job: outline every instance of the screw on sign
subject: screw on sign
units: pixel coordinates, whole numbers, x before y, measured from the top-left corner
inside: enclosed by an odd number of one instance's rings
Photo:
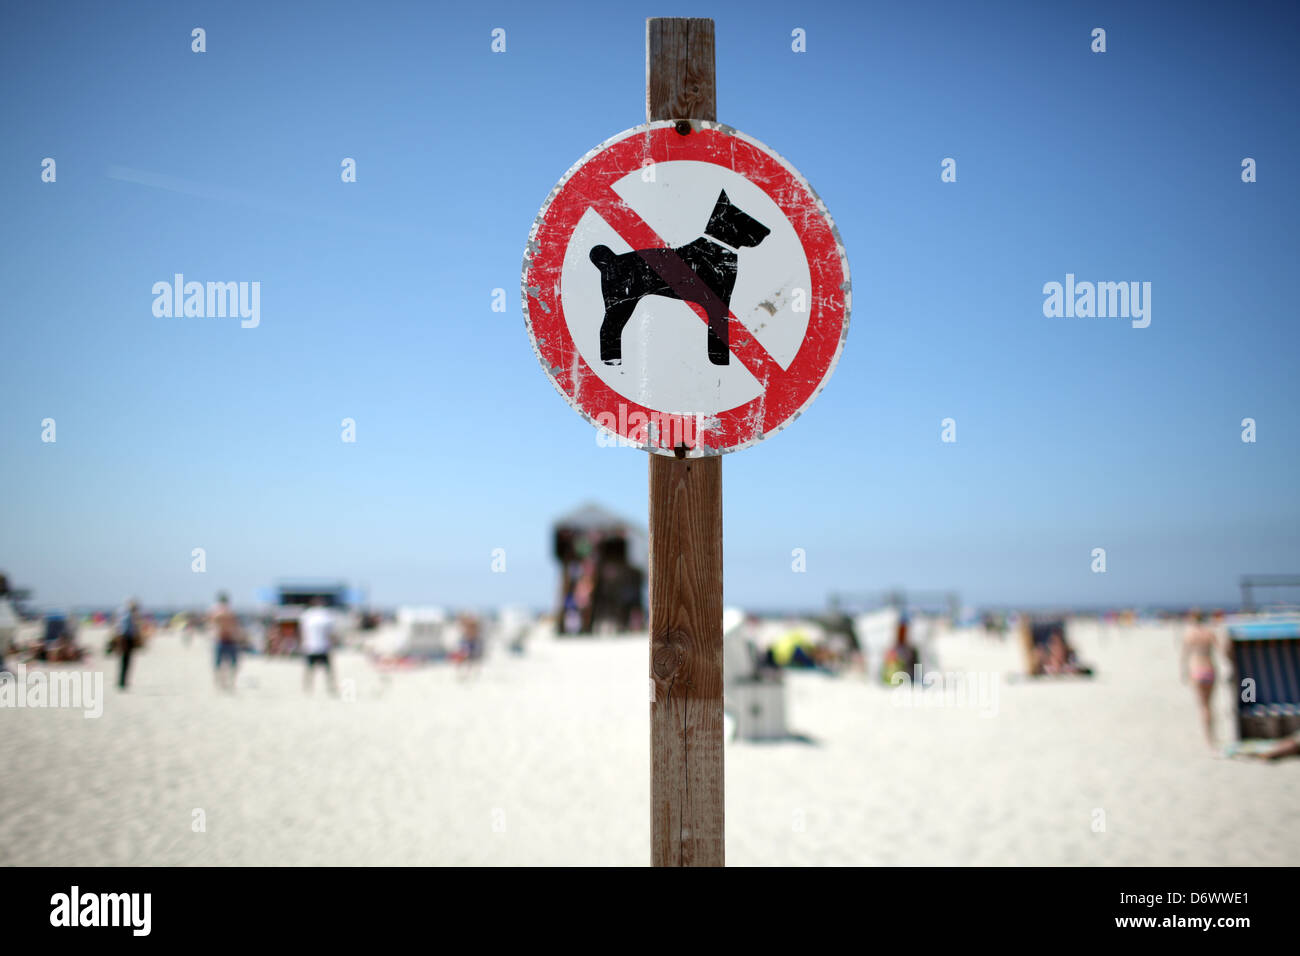
[[[710,121],[656,121],[621,133],[592,150],[568,171],[549,196],[532,228],[523,267],[523,304],[530,336],[543,368],[562,395],[584,417],[630,444],[661,454],[694,457],[724,453],[751,445],[780,430],[804,411],[830,378],[847,334],[851,296],[848,266],[841,240],[827,210],[805,179],[774,151],[739,131]]]

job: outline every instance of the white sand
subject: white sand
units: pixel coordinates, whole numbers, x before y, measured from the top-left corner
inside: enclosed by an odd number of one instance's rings
[[[95,657],[92,667],[106,667],[104,716],[92,721],[71,710],[0,709],[0,863],[77,865],[190,864],[645,864],[648,859],[648,709],[645,639],[534,642],[523,659],[494,651],[475,680],[461,682],[447,665],[383,675],[355,653],[339,656],[340,677],[354,681],[355,701],[336,700],[302,693],[300,661],[246,658],[235,698],[220,696],[211,685],[211,643],[163,635],[137,657],[131,692],[119,696],[113,687],[116,661]],[[1212,759],[1199,734],[1191,690],[1178,682],[1173,629],[1150,627],[1105,634],[1077,627],[1072,634],[1082,657],[1099,665],[1100,678],[1090,682],[1001,684],[993,718],[971,708],[902,709],[889,691],[855,679],[793,673],[788,682],[789,725],[816,742],[727,745],[728,864],[873,864],[1294,865],[1300,862],[1300,759],[1274,764]],[[1014,647],[955,635],[939,642],[942,668],[1009,672],[1019,665]],[[1230,702],[1222,684],[1217,691],[1225,736]],[[206,832],[192,830],[195,809],[204,810]]]

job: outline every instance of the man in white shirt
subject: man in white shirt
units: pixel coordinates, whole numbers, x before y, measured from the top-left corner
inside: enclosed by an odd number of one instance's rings
[[[311,692],[314,667],[320,664],[324,667],[330,694],[337,694],[330,658],[330,652],[334,642],[334,633],[337,618],[332,610],[324,606],[324,598],[313,598],[311,607],[302,614],[299,620],[300,649],[305,658],[304,691]]]

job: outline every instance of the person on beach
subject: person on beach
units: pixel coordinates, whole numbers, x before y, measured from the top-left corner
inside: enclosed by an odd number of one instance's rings
[[[1047,647],[1044,654],[1043,672],[1050,675],[1063,675],[1075,672],[1073,655],[1060,629],[1054,629],[1049,636]]]
[[[1183,638],[1181,660],[1183,682],[1191,681],[1195,691],[1201,721],[1207,741],[1211,747],[1215,746],[1213,722],[1212,695],[1217,675],[1214,654],[1216,643],[1216,632],[1207,625],[1205,614],[1195,609],[1189,616],[1189,622]]]
[[[458,673],[467,676],[473,674],[483,655],[483,643],[480,620],[475,614],[465,613],[460,616],[458,621],[462,634],[461,645],[454,656]]]
[[[133,651],[138,645],[140,632],[140,623],[137,600],[129,599],[117,613],[114,629],[114,642],[120,657],[120,667],[118,684],[119,690],[125,690],[128,685],[129,670]]]
[[[312,606],[302,614],[299,620],[300,648],[305,658],[304,691],[311,693],[313,672],[316,666],[324,666],[329,694],[338,695],[330,658],[330,653],[333,645],[336,622],[334,611],[324,606],[324,599],[318,596],[312,599]]]
[[[208,615],[215,634],[215,680],[218,688],[233,692],[235,688],[235,683],[239,649],[242,636],[242,628],[237,616],[230,607],[228,595],[224,592],[217,594],[217,602]],[[225,665],[229,664],[228,673]]]
[[[13,637],[17,632],[17,617],[13,612],[6,597],[0,596],[0,673],[6,672],[5,655],[9,652]]]
[[[1263,760],[1278,760],[1290,756],[1300,755],[1300,731],[1278,742],[1275,746],[1259,755]]]
[[[0,673],[6,672],[5,655],[11,650],[11,646],[18,631],[19,619],[8,596],[9,588],[6,576],[0,572]]]
[[[898,674],[903,674],[909,682],[913,678],[916,665],[919,659],[916,649],[908,643],[908,635],[909,621],[907,615],[901,615],[898,622],[895,645],[885,654],[882,666],[882,678],[885,684],[895,684],[894,677]]]

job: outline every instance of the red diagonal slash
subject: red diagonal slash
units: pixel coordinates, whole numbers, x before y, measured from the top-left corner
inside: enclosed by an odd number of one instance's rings
[[[613,191],[609,190],[605,197],[592,203],[590,207],[634,249],[670,248],[666,242],[633,210]],[[783,369],[736,316],[729,310],[728,317],[729,350],[766,389],[769,379],[778,378],[783,374]],[[687,302],[701,320],[707,322],[707,314],[699,304]]]

